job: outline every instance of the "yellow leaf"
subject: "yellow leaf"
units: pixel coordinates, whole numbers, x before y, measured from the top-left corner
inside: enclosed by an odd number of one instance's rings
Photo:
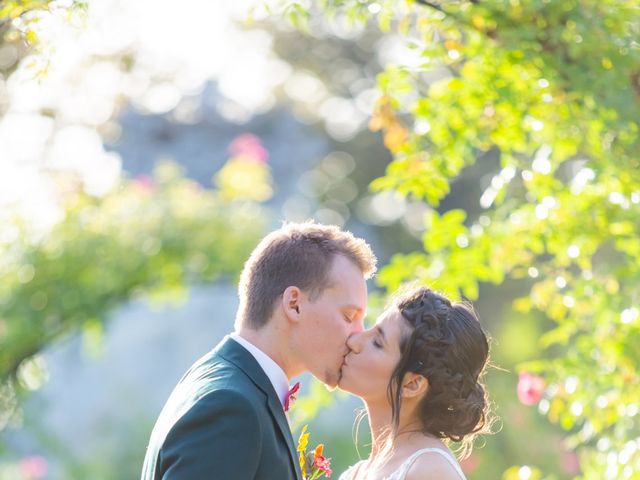
[[[403,17],[398,24],[398,30],[401,34],[406,35],[408,34],[410,27],[410,18],[408,17]]]
[[[299,454],[299,463],[301,468],[301,472],[304,479],[306,476],[306,467],[305,454],[308,443],[309,436],[308,429],[308,425],[304,425],[299,438],[297,450]]]
[[[309,434],[307,430],[309,425],[305,425],[302,429],[299,439],[297,452],[305,452],[307,447],[308,443]]]
[[[608,278],[605,283],[605,288],[608,294],[614,294],[618,293],[619,289],[619,284],[617,280],[613,278]]]
[[[475,27],[479,29],[481,29],[484,27],[485,23],[484,19],[482,16],[478,15],[474,15],[472,18],[472,22]]]
[[[30,29],[26,31],[25,37],[27,42],[32,45],[38,42],[38,37],[37,33],[33,30]]]
[[[384,142],[386,147],[394,153],[408,140],[408,130],[397,117],[391,105],[391,98],[387,96],[382,96],[376,103],[372,117],[369,123],[369,128],[373,131],[384,130]]]
[[[457,50],[459,49],[461,45],[457,42],[453,40],[446,40],[444,43],[444,45],[445,49],[450,50]]]
[[[383,128],[382,119],[374,114],[369,122],[368,126],[370,130],[374,132],[379,130]]]
[[[369,128],[373,131],[377,131],[383,128],[386,128],[389,123],[395,118],[395,116],[391,107],[391,101],[389,97],[385,95],[380,97],[376,102],[369,125]]]
[[[408,138],[408,133],[406,129],[398,122],[389,126],[384,135],[384,144],[390,151],[395,152],[399,150],[402,145],[405,144]]]

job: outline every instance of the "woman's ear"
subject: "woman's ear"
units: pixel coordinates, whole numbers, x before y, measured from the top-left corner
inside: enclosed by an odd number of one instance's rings
[[[282,297],[282,307],[286,317],[290,321],[296,323],[299,321],[301,311],[300,306],[302,298],[302,292],[298,287],[290,286],[284,290]]]
[[[429,386],[429,382],[427,378],[420,374],[411,372],[407,372],[403,378],[402,389],[402,394],[403,398],[414,398],[423,396],[428,390]]]

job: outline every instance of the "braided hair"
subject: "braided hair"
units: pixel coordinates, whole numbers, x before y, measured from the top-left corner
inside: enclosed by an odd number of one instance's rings
[[[418,405],[418,414],[423,433],[440,438],[462,443],[462,457],[467,456],[470,452],[475,435],[489,431],[488,402],[481,378],[488,360],[489,342],[470,304],[456,302],[452,303],[449,299],[425,287],[419,287],[397,298],[394,303],[407,324],[409,333],[402,336],[400,343],[401,358],[392,375],[388,389],[389,399],[392,407],[393,433],[398,434],[401,399],[401,389],[403,378],[407,372],[419,373],[428,379],[429,385],[427,392]]]

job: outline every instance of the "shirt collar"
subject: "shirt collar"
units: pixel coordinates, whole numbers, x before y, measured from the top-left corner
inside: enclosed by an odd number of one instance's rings
[[[234,332],[228,336],[245,348],[256,360],[269,379],[283,406],[289,390],[289,382],[285,373],[277,363],[261,350],[250,342]]]

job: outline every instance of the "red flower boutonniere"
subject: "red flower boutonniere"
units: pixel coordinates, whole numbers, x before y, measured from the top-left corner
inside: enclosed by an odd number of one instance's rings
[[[288,411],[290,407],[297,398],[297,394],[301,385],[298,381],[294,386],[290,388],[285,398],[284,403],[284,411],[286,412]]]
[[[306,424],[302,430],[299,440],[297,449],[299,456],[299,462],[304,480],[317,480],[323,475],[329,478],[333,472],[330,468],[330,459],[323,456],[324,444],[319,444],[313,451],[306,452],[309,438],[308,427]]]

